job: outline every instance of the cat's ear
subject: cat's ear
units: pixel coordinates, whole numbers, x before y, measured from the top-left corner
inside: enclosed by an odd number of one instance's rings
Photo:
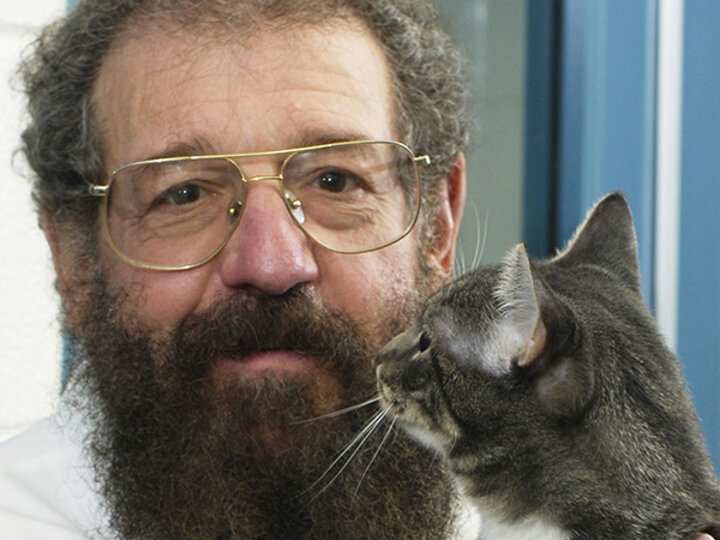
[[[640,288],[637,240],[630,207],[622,194],[617,192],[604,197],[590,210],[585,220],[578,228],[567,246],[555,260],[561,264],[565,262],[572,264],[596,264],[618,276],[622,281],[638,292]]]
[[[575,324],[571,312],[556,299],[533,267],[524,245],[520,243],[508,254],[502,267],[499,281],[493,295],[501,313],[496,329],[496,337],[505,344],[504,350],[510,354],[522,372],[533,384],[540,402],[548,412],[565,417],[573,417],[584,409],[592,392],[592,374],[588,365],[574,355],[572,343]]]
[[[514,334],[515,339],[508,340],[522,346],[516,354],[518,365],[525,366],[531,363],[542,351],[545,347],[547,338],[547,331],[541,316],[540,305],[530,261],[524,244],[518,244],[505,258],[498,284],[494,292],[494,298],[500,309],[501,315],[500,322],[502,330],[509,334]]]

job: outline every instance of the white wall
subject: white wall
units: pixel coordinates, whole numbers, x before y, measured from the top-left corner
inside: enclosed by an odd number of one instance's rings
[[[461,227],[458,254],[458,268],[467,270],[478,263],[487,264],[499,262],[508,250],[523,239],[524,186],[525,93],[527,7],[524,2],[501,0],[436,0],[442,9],[450,32],[458,41],[468,58],[467,70],[470,81],[470,143],[466,151],[468,175],[467,202]]]
[[[43,23],[61,16],[65,9],[65,0],[23,0],[15,2],[4,2],[0,14],[0,178],[2,182],[0,205],[0,297],[2,308],[0,316],[0,439],[6,438],[51,412],[58,396],[61,353],[58,318],[58,299],[53,286],[53,275],[49,252],[32,208],[28,179],[20,172],[28,170],[21,157],[13,157],[18,145],[22,122],[23,96],[12,88],[18,85],[12,81],[22,50],[33,38]]]

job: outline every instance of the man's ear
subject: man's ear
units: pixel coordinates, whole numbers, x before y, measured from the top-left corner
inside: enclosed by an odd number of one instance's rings
[[[77,243],[73,242],[71,233],[46,214],[41,212],[40,224],[50,248],[56,276],[56,287],[61,297],[65,319],[71,327],[76,328],[81,321],[80,310],[85,303],[87,279],[87,265],[79,250]]]
[[[449,174],[436,189],[439,202],[434,215],[430,217],[433,230],[434,243],[428,254],[430,266],[437,269],[446,277],[451,276],[453,265],[457,240],[466,197],[466,164],[464,154],[459,152],[455,165]]]

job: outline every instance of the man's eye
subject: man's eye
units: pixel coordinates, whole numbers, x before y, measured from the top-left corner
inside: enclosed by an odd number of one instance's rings
[[[356,186],[358,182],[348,174],[336,171],[326,171],[321,174],[318,179],[318,186],[323,190],[335,193],[341,193],[349,190]]]
[[[156,200],[156,204],[167,203],[173,205],[185,205],[197,201],[205,194],[205,190],[196,184],[187,183],[174,186],[162,193]]]

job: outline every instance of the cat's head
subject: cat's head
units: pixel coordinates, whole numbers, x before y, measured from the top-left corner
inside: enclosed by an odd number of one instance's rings
[[[414,325],[387,345],[380,353],[377,375],[381,403],[414,438],[447,456],[472,453],[488,464],[513,452],[511,445],[538,443],[538,427],[572,423],[583,417],[600,392],[612,392],[618,355],[608,350],[630,325],[638,329],[630,338],[620,337],[615,345],[622,348],[621,340],[635,340],[644,347],[642,334],[649,332],[648,343],[658,338],[640,297],[636,239],[629,208],[623,196],[615,193],[598,202],[564,251],[546,262],[531,262],[522,243],[513,249],[501,265],[477,269],[457,279],[430,298]]]

